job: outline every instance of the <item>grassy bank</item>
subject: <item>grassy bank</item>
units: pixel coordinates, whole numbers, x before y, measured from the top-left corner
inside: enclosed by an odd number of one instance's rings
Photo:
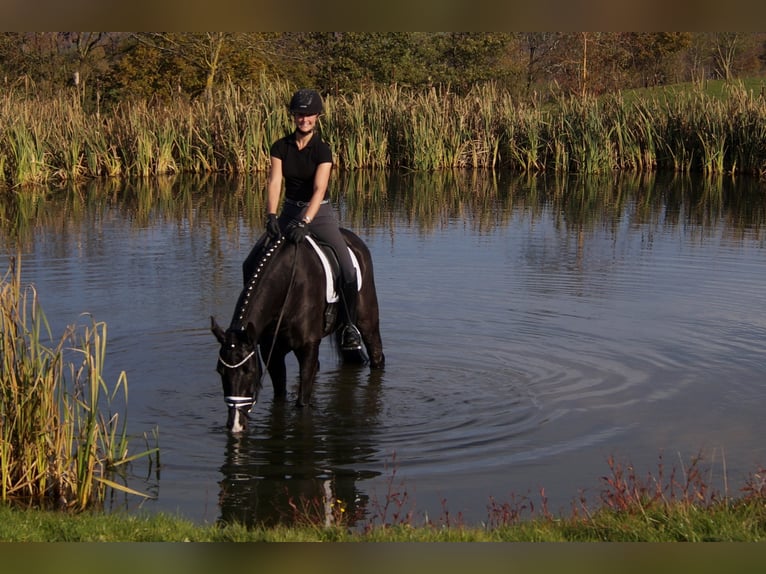
[[[343,504],[331,504],[332,509],[328,515],[326,501],[295,501],[295,515],[289,524],[273,527],[218,523],[207,525],[195,524],[181,517],[158,514],[83,512],[78,514],[36,510],[22,510],[0,505],[0,541],[15,542],[45,541],[70,542],[144,542],[148,541],[235,542],[625,542],[731,541],[753,542],[766,540],[766,472],[762,469],[750,475],[734,497],[723,495],[706,482],[711,473],[696,458],[679,470],[666,471],[661,459],[656,473],[640,477],[631,465],[609,460],[609,471],[603,479],[599,502],[589,504],[581,497],[573,500],[570,514],[553,515],[543,504],[535,508],[526,498],[508,502],[489,499],[487,521],[470,525],[446,512],[435,518],[419,518],[413,510],[401,506],[401,496],[387,497],[383,507],[396,506],[396,510],[359,517],[349,517],[342,512]]]
[[[560,96],[550,102],[516,101],[494,85],[481,85],[463,97],[445,90],[415,92],[395,87],[342,97],[327,97],[321,128],[341,169],[398,168],[428,171],[449,168],[508,169],[521,172],[549,171],[585,173],[667,171],[766,175],[766,102],[756,85],[715,83],[701,84],[593,98]],[[106,177],[164,175],[178,173],[253,173],[267,170],[270,143],[292,128],[286,105],[293,87],[264,81],[247,89],[230,86],[218,92],[213,101],[125,102],[94,114],[69,93],[48,100],[8,90],[0,99],[0,182],[9,187]]]
[[[263,528],[246,528],[240,525],[198,525],[179,517],[165,515],[87,514],[70,515],[51,511],[27,510],[22,511],[0,506],[0,541],[7,542],[603,542],[679,542],[726,541],[757,542],[766,540],[766,511],[762,500],[719,506],[707,509],[688,508],[681,505],[643,514],[623,514],[609,510],[599,511],[588,517],[543,518],[495,528],[456,526],[452,527],[396,525],[375,528],[360,532],[337,527],[303,526]]]

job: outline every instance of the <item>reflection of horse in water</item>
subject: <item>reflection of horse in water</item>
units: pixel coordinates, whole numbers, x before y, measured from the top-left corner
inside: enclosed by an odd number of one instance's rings
[[[379,371],[370,374],[366,383],[361,380],[362,371],[342,371],[322,386],[330,395],[322,395],[320,407],[307,412],[295,411],[282,401],[275,401],[270,406],[268,418],[248,433],[230,433],[227,442],[219,493],[220,521],[228,523],[235,522],[249,526],[287,524],[308,520],[315,524],[328,524],[343,507],[344,520],[350,521],[366,512],[369,497],[358,489],[358,482],[379,475],[377,471],[355,470],[361,467],[377,466],[376,449],[374,442],[376,422],[379,414]]]
[[[259,350],[266,363],[276,398],[286,398],[285,356],[292,351],[298,359],[300,371],[296,406],[308,406],[318,368],[318,354],[321,340],[341,327],[337,311],[338,302],[332,302],[332,280],[328,281],[325,266],[307,240],[295,245],[286,243],[281,239],[271,245],[265,245],[260,259],[239,297],[231,323],[225,333],[211,316],[211,329],[220,344],[218,367],[228,408],[227,427],[234,432],[246,431],[248,413],[258,397],[262,373]],[[342,230],[350,250],[358,264],[357,324],[366,350],[370,368],[375,369],[383,367],[384,357],[379,329],[379,313],[370,252],[359,237],[347,230]]]

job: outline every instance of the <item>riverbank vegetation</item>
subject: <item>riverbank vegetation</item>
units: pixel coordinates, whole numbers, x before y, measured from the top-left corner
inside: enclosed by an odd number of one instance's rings
[[[403,503],[407,496],[398,490],[389,493],[377,506],[386,512],[375,511],[365,518],[344,516],[344,505],[339,501],[294,501],[294,517],[280,526],[247,526],[234,523],[196,524],[181,517],[164,514],[86,513],[73,514],[48,511],[27,511],[0,505],[0,540],[20,542],[39,541],[92,541],[293,542],[594,542],[762,541],[766,539],[766,472],[762,468],[749,476],[735,498],[715,490],[710,484],[708,471],[696,458],[681,469],[664,472],[661,458],[657,473],[641,477],[632,465],[609,460],[609,474],[602,478],[602,488],[597,506],[589,505],[582,496],[572,502],[572,511],[567,515],[556,515],[548,511],[541,492],[541,505],[535,506],[526,496],[506,503],[490,499],[487,506],[487,520],[479,524],[465,524],[459,515],[451,515],[445,509],[439,517],[425,518]]]
[[[58,341],[54,340],[33,286],[24,286],[21,281],[21,258],[14,258],[0,285],[0,502],[80,511],[101,506],[111,491],[143,496],[120,481],[120,471],[136,458],[156,455],[158,451],[154,446],[138,454],[129,453],[129,440],[124,413],[113,409],[121,401],[127,401],[127,377],[123,371],[114,387],[103,379],[107,334],[106,324],[91,320],[80,326],[71,325]]]
[[[661,90],[643,94],[616,94],[600,97],[562,96],[548,104],[518,102],[495,84],[483,84],[462,95],[436,88],[418,92],[395,87],[375,89],[362,94],[326,98],[326,112],[321,121],[322,136],[331,144],[338,167],[343,170],[391,168],[424,171],[457,168],[505,169],[520,172],[600,173],[669,171],[766,176],[766,99],[740,81],[726,86],[722,96],[709,94],[705,88],[691,85],[683,90]],[[51,184],[92,178],[126,176],[157,176],[178,173],[253,173],[267,170],[270,143],[289,129],[290,122],[284,102],[289,100],[292,85],[266,81],[248,90],[231,85],[217,93],[215,103],[203,100],[151,104],[146,101],[124,103],[96,118],[69,97],[27,98],[10,91],[0,98],[0,168],[6,187]]]
[[[707,175],[742,174],[766,178],[766,101],[763,77],[763,36],[734,33],[610,35],[606,33],[429,34],[129,34],[63,33],[0,33],[0,66],[5,81],[0,101],[0,193],[15,197],[10,209],[0,202],[2,224],[16,240],[28,232],[50,187],[83,182],[187,174],[263,175],[268,166],[269,144],[291,128],[285,105],[294,89],[308,84],[321,90],[327,103],[320,130],[332,147],[338,170],[348,173],[489,171],[504,170],[528,175],[698,173]],[[343,501],[296,501],[294,525],[266,529],[236,524],[196,525],[180,517],[99,512],[107,496],[115,491],[143,497],[122,481],[122,471],[139,457],[157,458],[156,437],[144,437],[147,446],[133,455],[121,404],[127,403],[127,378],[123,373],[113,387],[103,380],[107,325],[86,318],[84,327],[72,326],[58,341],[52,336],[33,287],[22,286],[18,258],[0,283],[1,360],[0,395],[0,541],[636,541],[763,540],[766,533],[766,494],[763,468],[751,474],[737,495],[714,493],[693,464],[680,473],[639,479],[627,466],[612,464],[598,506],[577,499],[568,516],[553,515],[540,503],[533,513],[528,499],[488,502],[486,522],[473,526],[446,512],[429,520],[401,507],[395,515],[345,517]],[[443,185],[439,181],[407,203],[437,221],[446,205],[427,194],[443,191],[459,211],[465,200],[482,203],[474,185]],[[136,186],[133,209],[144,217],[155,200],[188,208],[168,184]],[[583,221],[589,188],[560,185],[557,198]],[[347,194],[350,214],[361,221],[371,186],[358,185],[357,194]],[[253,193],[243,193],[226,201],[262,201]],[[293,53],[312,54],[312,62],[286,56]],[[261,208],[243,210],[260,221]],[[744,215],[760,222],[759,215],[738,207]],[[404,187],[403,194],[419,192],[417,186]]]
[[[6,85],[0,100],[0,190],[95,178],[158,176],[179,173],[253,173],[267,170],[270,143],[290,129],[286,103],[295,87],[314,86],[324,94],[327,108],[320,124],[340,170],[395,169],[424,171],[467,168],[524,172],[594,173],[666,171],[766,175],[766,43],[762,34],[726,33],[104,33],[61,32],[57,33],[0,33],[0,66]],[[294,54],[312,54],[308,61]]]

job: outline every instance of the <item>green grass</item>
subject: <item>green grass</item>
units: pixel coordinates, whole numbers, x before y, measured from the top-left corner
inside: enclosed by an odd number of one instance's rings
[[[632,89],[622,91],[622,96],[630,103],[652,99],[659,99],[670,103],[680,98],[686,98],[693,93],[700,93],[713,99],[724,100],[728,98],[731,93],[732,85],[737,87],[748,93],[752,93],[757,96],[762,93],[766,93],[766,78],[756,77],[751,77],[728,81],[719,79],[704,80],[703,82],[690,82],[657,87]]]
[[[661,457],[656,472],[639,477],[632,465],[609,460],[610,472],[603,478],[600,500],[595,506],[580,499],[573,500],[570,515],[552,515],[543,503],[534,511],[526,498],[508,502],[490,501],[487,520],[472,526],[445,512],[432,519],[418,518],[397,486],[381,505],[386,511],[374,510],[368,517],[346,517],[343,503],[333,504],[329,517],[323,510],[328,506],[322,501],[305,501],[295,504],[292,524],[273,527],[246,527],[240,524],[195,524],[179,516],[160,514],[84,512],[76,514],[0,506],[0,542],[147,542],[496,542],[758,542],[766,540],[766,472],[762,469],[750,475],[734,499],[712,489],[705,478],[711,475],[697,456],[679,470],[666,471]]]
[[[181,517],[166,515],[83,513],[75,515],[52,511],[11,509],[7,506],[0,506],[0,541],[5,542],[605,542],[692,542],[715,541],[761,542],[766,540],[766,511],[762,500],[704,509],[677,506],[640,515],[603,510],[587,518],[541,518],[494,528],[458,525],[448,527],[440,526],[386,525],[359,532],[339,527],[295,526],[245,528],[241,525],[199,525]]]

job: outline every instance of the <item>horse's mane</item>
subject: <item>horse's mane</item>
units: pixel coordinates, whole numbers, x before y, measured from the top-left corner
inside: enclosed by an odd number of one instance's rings
[[[284,238],[280,237],[279,239],[265,244],[258,263],[239,296],[233,317],[231,322],[230,329],[244,331],[247,324],[246,318],[249,314],[250,305],[254,299],[261,276],[263,271],[278,249],[284,242]]]

